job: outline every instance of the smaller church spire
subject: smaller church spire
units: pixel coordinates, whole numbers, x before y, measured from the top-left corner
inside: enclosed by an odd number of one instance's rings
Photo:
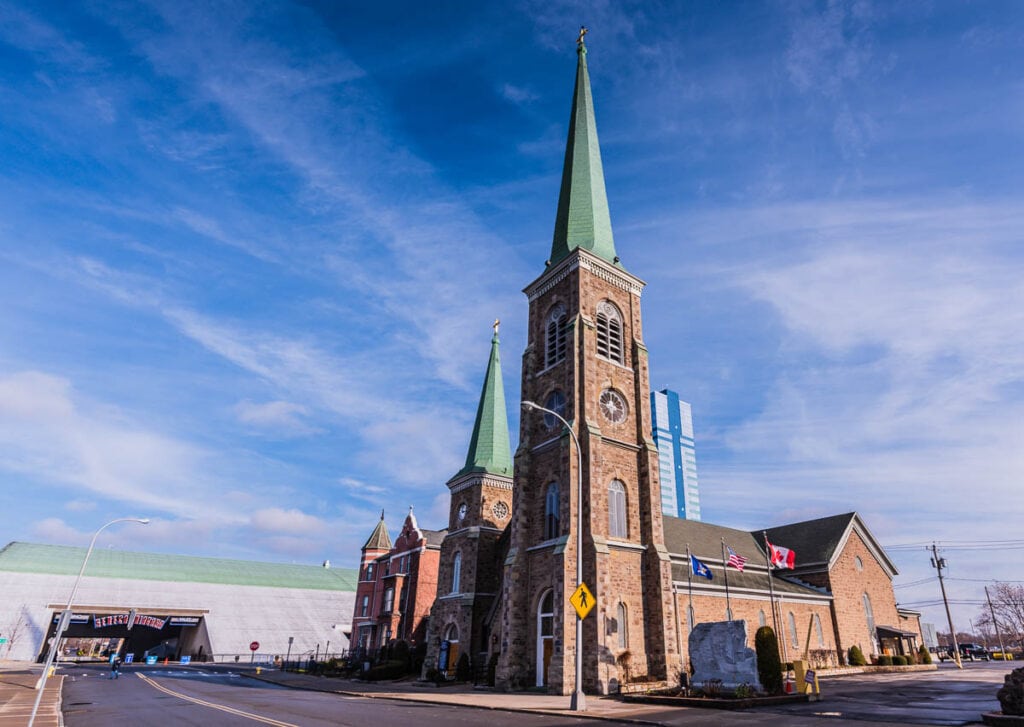
[[[390,550],[392,547],[392,542],[385,524],[384,517],[384,511],[382,508],[381,517],[372,533],[362,548],[363,551],[370,550]]]
[[[580,246],[621,268],[616,255],[608,205],[586,58],[587,54],[584,37],[589,30],[581,25],[577,46],[578,63],[555,227],[549,264],[556,263]]]
[[[500,362],[498,329],[500,321],[496,319],[493,325],[494,331],[491,344],[491,351],[465,465],[456,476],[472,472],[484,472],[501,475],[512,475],[512,462],[505,400]]]

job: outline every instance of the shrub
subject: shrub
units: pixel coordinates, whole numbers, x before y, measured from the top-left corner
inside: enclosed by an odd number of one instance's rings
[[[928,648],[923,643],[918,650],[918,663],[923,664],[932,664],[932,659],[931,654]]]
[[[907,658],[902,655],[896,655],[891,657],[891,661],[893,666],[907,666]]]
[[[489,686],[494,687],[496,682],[496,669],[499,658],[499,653],[496,652],[491,654],[488,664],[487,673],[487,682]]]
[[[1000,703],[1003,714],[1019,716],[1024,714],[1024,668],[1017,668],[1004,677],[1004,684],[997,692],[996,696]]]
[[[391,659],[397,661],[405,661],[408,665],[410,662],[410,655],[411,651],[408,642],[403,640],[399,640],[394,642],[393,646],[391,648]]]
[[[889,655],[881,655],[878,657],[877,664],[879,666],[893,666],[893,657]]]
[[[400,678],[407,673],[407,662],[395,660],[388,660],[375,665],[371,669],[364,673],[363,678],[369,681],[383,680]]]
[[[742,683],[735,687],[733,696],[737,699],[747,699],[754,696],[754,689],[750,684]]]
[[[849,648],[848,655],[848,662],[850,666],[867,666],[867,661],[862,651],[859,646],[854,645]]]
[[[470,681],[472,677],[469,655],[465,651],[459,657],[456,668],[456,679],[463,682]]]
[[[772,628],[768,626],[762,626],[755,632],[755,645],[757,661],[758,676],[764,690],[771,694],[781,693],[783,687],[781,661],[780,661],[777,638]]]

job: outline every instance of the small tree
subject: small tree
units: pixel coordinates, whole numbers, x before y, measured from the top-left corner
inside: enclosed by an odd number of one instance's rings
[[[778,642],[773,629],[767,625],[759,628],[755,634],[755,645],[757,660],[758,675],[762,686],[766,692],[774,694],[782,691],[783,684],[781,664]]]
[[[867,661],[862,651],[858,645],[854,645],[849,648],[848,655],[848,663],[852,666],[867,666]]]
[[[918,663],[923,664],[932,664],[932,659],[931,654],[929,650],[925,644],[921,644],[918,650]]]
[[[459,657],[456,668],[456,679],[463,682],[470,681],[472,674],[469,657],[468,653],[464,652]]]

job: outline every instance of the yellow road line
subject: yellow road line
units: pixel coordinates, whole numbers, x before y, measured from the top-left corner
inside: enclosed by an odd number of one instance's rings
[[[298,725],[276,720],[247,712],[223,705],[210,702],[174,691],[159,684],[151,678],[139,673],[137,676],[156,689],[170,695],[198,705],[218,710],[277,727],[298,727]]]

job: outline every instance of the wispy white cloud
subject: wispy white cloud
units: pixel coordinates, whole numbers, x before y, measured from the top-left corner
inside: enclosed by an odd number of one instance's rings
[[[276,433],[291,434],[307,434],[317,431],[304,421],[309,413],[308,407],[281,400],[258,403],[247,400],[238,403],[234,409],[236,414],[241,422],[263,428],[273,429]]]
[[[527,104],[538,99],[537,93],[527,87],[523,87],[504,82],[500,88],[501,95],[507,100],[517,105]]]
[[[207,454],[192,444],[174,439],[148,429],[116,409],[78,401],[69,380],[36,371],[24,371],[0,376],[0,453],[4,468],[30,476],[60,482],[71,487],[84,488],[98,496],[188,517],[197,512],[199,498],[185,496],[190,490],[197,495],[210,485],[199,480]],[[221,513],[226,520],[232,519],[230,513]]]
[[[252,525],[257,531],[288,536],[298,536],[313,537],[323,534],[326,529],[326,523],[321,519],[294,508],[286,509],[276,507],[258,510],[252,514],[250,520]]]

